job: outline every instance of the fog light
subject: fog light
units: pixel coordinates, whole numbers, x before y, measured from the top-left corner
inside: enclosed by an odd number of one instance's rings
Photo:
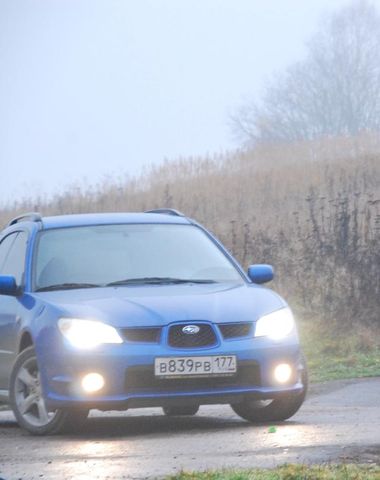
[[[84,376],[81,383],[82,383],[82,387],[84,391],[88,393],[92,393],[96,392],[100,390],[104,387],[105,383],[103,376],[98,373],[89,373]]]
[[[274,372],[274,376],[276,381],[280,383],[285,383],[289,381],[291,377],[292,373],[292,369],[290,365],[288,364],[280,364],[275,368]]]

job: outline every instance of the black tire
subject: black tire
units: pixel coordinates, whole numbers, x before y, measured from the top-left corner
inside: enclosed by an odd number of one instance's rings
[[[18,355],[12,371],[10,383],[10,402],[15,416],[20,426],[29,432],[34,435],[51,435],[78,429],[88,416],[88,410],[80,409],[59,409],[53,412],[49,412],[46,408],[40,383],[38,366],[35,351],[33,347],[29,347]]]
[[[236,404],[230,404],[235,413],[244,419],[254,423],[259,423],[277,421],[283,421],[293,416],[299,409],[303,403],[307,392],[308,384],[308,373],[305,359],[302,355],[301,360],[301,379],[303,386],[303,390],[299,393],[295,395],[286,395],[270,400],[251,400]]]
[[[179,406],[167,407],[163,407],[163,411],[165,415],[170,416],[191,416],[195,415],[198,411],[199,409],[199,405],[193,405],[189,406]]]

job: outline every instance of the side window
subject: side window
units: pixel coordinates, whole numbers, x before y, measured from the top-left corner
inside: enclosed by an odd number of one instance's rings
[[[14,242],[19,232],[14,233],[10,234],[3,239],[0,244],[0,274],[4,274],[3,270],[3,266],[10,250],[10,249]]]
[[[1,269],[1,273],[5,275],[11,275],[15,277],[17,285],[21,285],[23,280],[26,253],[27,235],[25,232],[18,232],[16,237],[5,260],[5,262]]]

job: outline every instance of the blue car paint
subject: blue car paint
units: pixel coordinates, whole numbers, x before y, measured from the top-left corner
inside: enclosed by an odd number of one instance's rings
[[[123,407],[144,405],[144,400],[148,399],[152,405],[160,405],[165,400],[189,397],[199,403],[221,400],[243,394],[254,394],[259,398],[272,397],[286,393],[296,393],[303,390],[299,375],[291,385],[281,386],[275,384],[272,379],[272,367],[279,362],[290,362],[296,369],[301,368],[299,341],[296,331],[281,341],[276,341],[263,337],[254,338],[254,323],[252,333],[249,337],[231,340],[223,340],[218,330],[217,324],[236,322],[254,322],[264,315],[287,306],[284,300],[272,291],[252,283],[237,262],[211,234],[198,224],[184,217],[150,214],[111,214],[77,215],[44,218],[42,224],[37,222],[25,222],[13,226],[2,232],[0,239],[12,231],[26,230],[29,235],[25,268],[25,291],[19,298],[0,296],[1,314],[8,311],[8,321],[0,317],[0,327],[3,340],[7,337],[8,361],[4,368],[9,369],[16,358],[23,335],[27,332],[33,340],[39,365],[44,394],[48,405],[53,408],[84,404],[99,408]],[[32,287],[33,254],[39,230],[89,225],[121,224],[158,223],[195,225],[203,230],[236,267],[245,281],[241,285],[221,284],[205,284],[127,286],[34,293]],[[125,380],[129,367],[139,365],[153,365],[155,357],[206,355],[236,354],[238,361],[257,361],[261,368],[261,385],[255,387],[243,385],[226,388],[196,388],[165,391],[128,392],[125,388]],[[105,322],[117,328],[137,326],[163,326],[162,341],[158,344],[126,342],[115,345],[102,345],[90,351],[74,349],[64,338],[57,327],[57,320],[62,317],[90,318]],[[165,340],[168,325],[179,322],[185,325],[195,321],[207,322],[214,327],[218,341],[213,347],[190,349],[178,349],[167,346]],[[78,375],[94,370],[104,374],[107,384],[107,391],[101,394],[85,395],[77,387]]]
[[[261,265],[251,265],[248,269],[247,276],[254,282],[258,284],[261,284],[266,283],[270,281],[274,278],[274,271],[272,266],[270,265],[263,264]]]
[[[5,276],[5,275],[0,277],[0,288],[2,292],[7,295],[12,295],[16,292],[17,288],[17,286],[14,277],[10,276]]]

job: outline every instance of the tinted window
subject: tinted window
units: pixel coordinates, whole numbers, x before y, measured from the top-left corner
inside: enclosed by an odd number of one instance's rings
[[[128,278],[161,277],[208,280],[219,282],[229,281],[242,282],[241,276],[227,258],[200,228],[189,225],[161,225],[143,224],[145,225],[110,225],[59,229],[47,231],[40,234],[34,273],[35,288],[42,288],[51,285],[65,283],[92,283],[100,285]]]
[[[21,285],[23,280],[24,269],[25,263],[26,245],[27,241],[27,234],[23,232],[19,232],[16,237],[5,260],[1,273],[5,275],[11,275],[15,277],[17,285]]]
[[[14,233],[7,236],[1,241],[0,246],[0,274],[3,273],[2,268],[8,255],[10,249],[12,245],[18,234],[19,233]]]

